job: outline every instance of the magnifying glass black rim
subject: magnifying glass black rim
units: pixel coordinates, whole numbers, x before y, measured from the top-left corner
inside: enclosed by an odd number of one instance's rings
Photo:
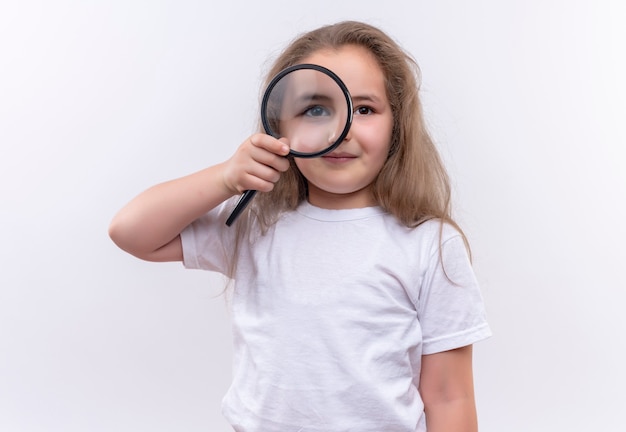
[[[267,134],[279,139],[280,135],[273,131],[268,120],[266,113],[268,103],[272,90],[281,79],[288,74],[297,70],[306,69],[316,70],[325,74],[335,81],[342,91],[344,95],[348,109],[348,112],[345,126],[339,137],[335,141],[332,145],[314,153],[309,153],[290,150],[289,155],[302,158],[312,158],[321,156],[333,150],[341,144],[348,133],[353,119],[353,103],[347,87],[339,77],[332,71],[320,65],[304,63],[291,66],[282,70],[271,80],[266,89],[262,100],[261,111],[261,116],[262,124]]]

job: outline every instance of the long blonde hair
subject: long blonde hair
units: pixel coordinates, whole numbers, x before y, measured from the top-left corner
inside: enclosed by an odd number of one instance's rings
[[[390,150],[386,161],[372,186],[372,193],[377,204],[408,227],[415,227],[430,219],[436,219],[452,225],[460,231],[469,249],[466,238],[451,216],[451,190],[449,177],[433,141],[426,128],[421,103],[419,99],[420,71],[414,59],[389,36],[381,30],[366,23],[351,20],[324,26],[299,36],[280,54],[269,71],[266,84],[282,69],[300,63],[307,57],[320,50],[337,49],[347,45],[363,47],[373,54],[385,76],[387,96],[393,113],[393,125]],[[271,192],[257,195],[250,208],[249,214],[240,222],[243,229],[253,218],[259,223],[262,231],[270,227],[283,212],[295,209],[307,196],[307,182],[291,159],[291,169],[284,173]]]

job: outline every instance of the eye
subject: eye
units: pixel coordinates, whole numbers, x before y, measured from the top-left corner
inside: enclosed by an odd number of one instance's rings
[[[364,115],[373,114],[374,112],[372,108],[365,106],[361,106],[356,108],[355,113],[360,115]]]
[[[323,106],[319,105],[314,105],[316,106],[307,107],[309,108],[305,109],[302,115],[312,117],[318,117],[331,115],[329,109]]]

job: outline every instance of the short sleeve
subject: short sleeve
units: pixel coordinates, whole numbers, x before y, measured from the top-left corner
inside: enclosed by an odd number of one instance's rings
[[[431,354],[470,345],[492,335],[488,324],[483,299],[462,237],[458,233],[443,241],[440,247],[433,252],[421,286],[418,302],[417,312],[423,335],[423,354]]]
[[[183,253],[183,266],[190,269],[201,269],[219,272],[226,275],[229,273],[229,262],[234,254],[234,244],[236,236],[236,227],[226,227],[225,222],[229,208],[225,202],[188,225],[180,234]]]

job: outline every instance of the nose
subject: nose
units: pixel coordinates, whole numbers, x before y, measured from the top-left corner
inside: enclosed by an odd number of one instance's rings
[[[351,125],[348,130],[348,131],[345,136],[343,140],[343,141],[347,141],[351,140],[352,134],[352,125]]]
[[[338,123],[335,125],[336,129],[333,133],[328,136],[328,145],[336,144],[338,140],[344,132],[347,121],[344,121],[340,128]],[[341,142],[350,141],[352,134],[352,125],[350,125],[346,133]]]

